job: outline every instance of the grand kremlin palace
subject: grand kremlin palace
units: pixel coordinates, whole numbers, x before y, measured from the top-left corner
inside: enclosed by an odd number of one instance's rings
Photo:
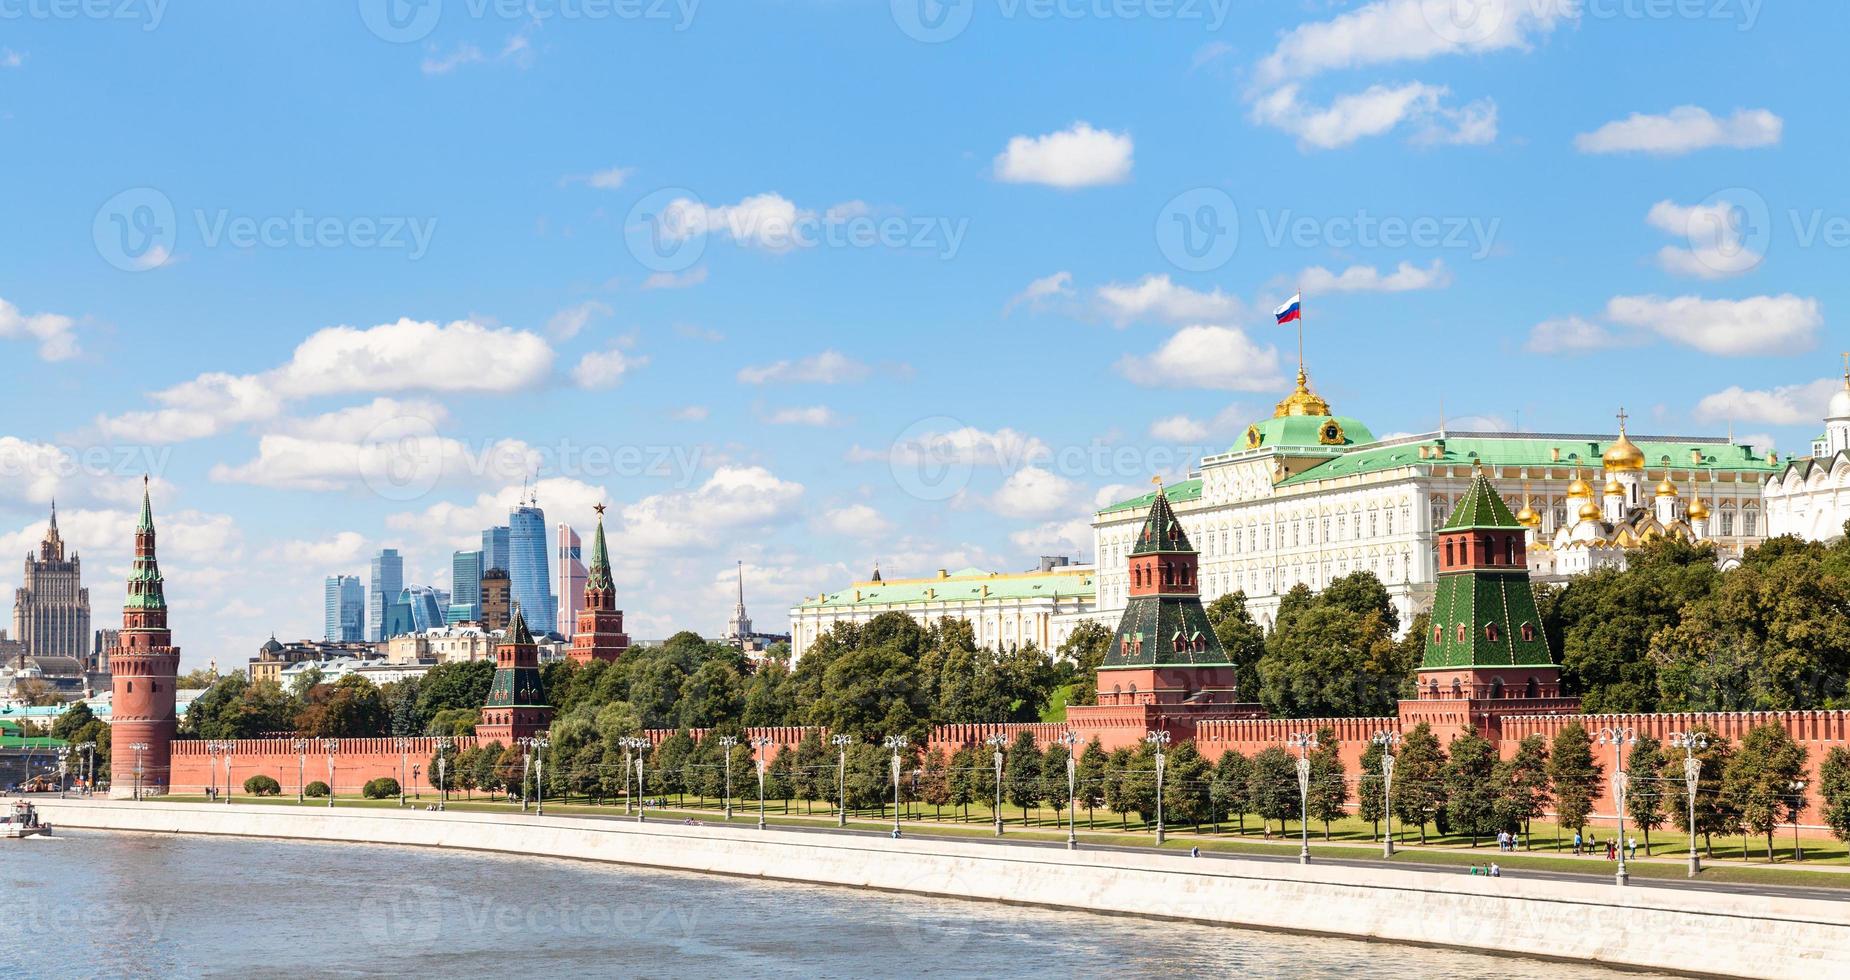
[[[1203,459],[1198,477],[1167,487],[1169,498],[1188,536],[1200,550],[1203,601],[1244,590],[1254,620],[1270,629],[1282,595],[1300,582],[1315,591],[1350,572],[1371,571],[1386,585],[1404,626],[1431,602],[1438,574],[1433,535],[1470,484],[1474,464],[1481,464],[1501,495],[1526,504],[1516,516],[1528,529],[1529,566],[1537,581],[1558,580],[1624,561],[1624,550],[1658,536],[1713,542],[1725,567],[1770,533],[1761,511],[1762,483],[1781,469],[1776,453],[1764,457],[1724,439],[1687,436],[1627,436],[1622,412],[1618,435],[1600,435],[1443,431],[1378,440],[1358,419],[1334,414],[1300,369],[1296,389],[1278,404],[1273,417],[1251,424],[1235,449]],[[1147,495],[1100,510],[1094,517],[1098,620],[1114,623],[1128,602],[1127,558],[1153,498]]]

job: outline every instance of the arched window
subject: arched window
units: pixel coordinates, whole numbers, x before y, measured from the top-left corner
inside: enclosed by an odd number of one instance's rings
[[[1525,692],[1525,696],[1530,699],[1535,699],[1540,698],[1539,685],[1536,679],[1532,677],[1527,680]]]
[[[1496,623],[1492,622],[1486,624],[1484,628],[1485,637],[1490,642],[1499,642],[1500,632]]]
[[[1452,682],[1452,695],[1454,699],[1463,699],[1463,689],[1461,681],[1455,677]]]
[[[1504,696],[1504,684],[1501,678],[1493,678],[1490,696],[1493,699],[1502,699]]]
[[[1456,626],[1456,638],[1458,642],[1465,642],[1468,638],[1468,630],[1465,624],[1461,623]]]
[[[1440,694],[1439,686],[1436,680],[1430,680],[1428,684],[1428,695],[1429,699],[1438,699]]]
[[[1504,541],[1505,547],[1505,563],[1512,565],[1516,564],[1515,537],[1506,537]]]
[[[1435,624],[1433,630],[1434,634],[1433,639],[1435,643],[1439,643],[1443,641],[1443,626],[1439,624]]]
[[[1448,538],[1446,542],[1445,553],[1445,564],[1449,567],[1456,564],[1455,549],[1455,545],[1453,540]]]
[[[1535,639],[1535,629],[1532,623],[1524,622],[1520,628],[1520,634],[1524,642],[1533,642]]]

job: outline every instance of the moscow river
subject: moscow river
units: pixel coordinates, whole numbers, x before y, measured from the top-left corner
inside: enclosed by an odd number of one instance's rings
[[[0,843],[0,965],[28,976],[501,976],[854,977],[938,975],[995,977],[1198,976],[1537,978],[1616,977],[1603,969],[1445,951],[813,886],[652,871],[576,862],[379,846],[79,833]]]

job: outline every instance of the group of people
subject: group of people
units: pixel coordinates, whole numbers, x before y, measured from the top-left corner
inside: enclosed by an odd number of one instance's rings
[[[1497,836],[1499,851],[1516,851],[1516,834],[1507,831],[1499,831]]]
[[[1595,837],[1589,833],[1584,842],[1581,833],[1577,831],[1574,837],[1574,854],[1578,856],[1584,854],[1598,854],[1600,845]],[[1615,838],[1607,841],[1604,846],[1604,855],[1607,861],[1617,861],[1619,853],[1620,842]],[[1624,843],[1627,860],[1635,860],[1638,848],[1636,837],[1628,837]]]
[[[1493,861],[1486,866],[1481,866],[1474,863],[1471,865],[1469,873],[1473,876],[1501,877],[1501,871],[1500,866]]]

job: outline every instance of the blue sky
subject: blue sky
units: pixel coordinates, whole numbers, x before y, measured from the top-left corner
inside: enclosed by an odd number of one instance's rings
[[[746,561],[751,610],[769,627],[800,597],[868,572],[1027,566],[1036,554],[1088,549],[1087,510],[1232,440],[1288,386],[1296,336],[1270,325],[1271,306],[1303,287],[1310,368],[1320,393],[1382,434],[1453,424],[1600,431],[1624,404],[1637,432],[1736,433],[1802,452],[1839,372],[1850,205],[1835,174],[1850,145],[1833,93],[1845,90],[1842,5],[1626,0],[1383,0],[1374,4],[809,0],[498,5],[482,0],[83,5],[0,3],[0,349],[12,370],[0,394],[0,545],[24,553],[56,494],[66,535],[85,551],[97,622],[114,619],[139,473],[153,470],[178,633],[189,666],[240,661],[265,638],[318,632],[320,577],[359,569],[379,546],[406,550],[409,580],[446,586],[448,554],[512,504],[530,467],[549,518],[589,529],[592,503],[608,501],[621,602],[640,637],[724,623],[733,560]]]

